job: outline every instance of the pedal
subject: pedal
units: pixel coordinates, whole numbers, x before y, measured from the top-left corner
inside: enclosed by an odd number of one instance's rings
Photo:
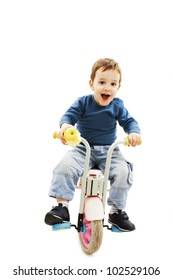
[[[117,227],[113,225],[111,228],[112,233],[113,232],[122,233],[123,231],[118,228]]]
[[[70,229],[71,227],[71,223],[67,222],[63,222],[65,223],[61,223],[52,225],[52,229],[53,231],[65,229]]]

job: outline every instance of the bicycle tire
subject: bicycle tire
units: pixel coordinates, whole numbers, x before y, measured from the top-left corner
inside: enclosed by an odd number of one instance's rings
[[[81,244],[83,251],[87,254],[92,254],[96,252],[100,247],[102,243],[103,233],[103,225],[102,220],[87,221],[85,217],[84,218],[83,223],[83,227],[79,233],[79,236]]]

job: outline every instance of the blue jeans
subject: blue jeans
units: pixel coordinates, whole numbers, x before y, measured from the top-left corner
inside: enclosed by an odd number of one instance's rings
[[[85,158],[85,147],[82,145],[78,145],[78,146],[68,151],[64,157],[54,169],[53,174],[52,182],[49,193],[49,196],[57,198],[62,198],[68,200],[72,200],[79,177],[82,176]],[[112,159],[111,163],[109,176],[110,184],[110,189],[108,199],[108,205],[113,205],[120,209],[124,209],[126,204],[127,197],[129,188],[130,188],[133,182],[132,165],[131,163],[127,162],[117,146],[112,155]],[[92,169],[96,164],[103,174],[104,173],[105,165],[106,161],[107,153],[109,146],[91,146],[91,153],[90,164],[89,169]]]

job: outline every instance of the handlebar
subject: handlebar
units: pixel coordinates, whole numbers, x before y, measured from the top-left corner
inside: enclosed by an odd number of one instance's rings
[[[69,127],[71,128],[66,129],[64,133],[64,139],[65,139],[67,144],[73,147],[77,146],[78,144],[83,143],[86,148],[86,152],[84,168],[84,172],[82,178],[83,182],[84,180],[84,183],[87,177],[89,165],[91,149],[89,144],[87,140],[81,137],[80,132],[73,127]],[[111,160],[112,154],[115,147],[121,144],[123,144],[126,146],[130,146],[130,144],[128,139],[126,136],[126,138],[119,140],[115,140],[115,142],[114,143],[110,145],[107,155],[107,157],[104,174],[105,185],[107,185],[109,173],[109,171]],[[60,138],[60,134],[58,132],[54,132],[53,134],[53,138],[55,139],[59,139]],[[140,145],[142,143],[141,141]]]
[[[73,147],[77,146],[79,144],[84,141],[82,140],[85,139],[81,137],[80,132],[73,127],[69,127],[71,128],[66,129],[64,133],[64,139],[65,139],[67,144]],[[125,146],[129,146],[130,144],[128,139],[127,137],[122,140],[120,140],[120,143],[115,142],[117,143],[116,145],[120,144],[124,144]],[[56,139],[60,139],[60,135],[59,132],[55,131],[53,134],[53,138]]]

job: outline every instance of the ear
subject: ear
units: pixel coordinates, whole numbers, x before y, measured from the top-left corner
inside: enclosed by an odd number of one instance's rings
[[[121,83],[119,83],[118,91],[120,89],[121,85]]]
[[[93,86],[93,82],[90,78],[89,83],[91,90],[94,90]]]

